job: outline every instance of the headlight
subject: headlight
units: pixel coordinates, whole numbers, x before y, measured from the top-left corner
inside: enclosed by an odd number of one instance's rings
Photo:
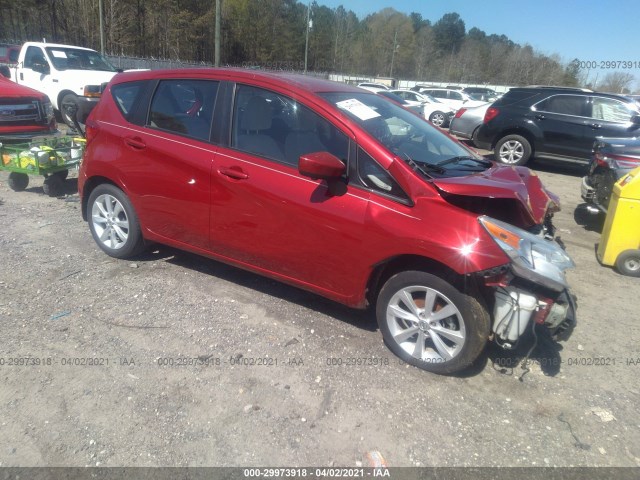
[[[83,92],[85,97],[90,97],[97,98],[101,97],[102,91],[102,89],[100,85],[86,85]]]
[[[483,215],[478,219],[486,230],[507,255],[511,258],[515,274],[558,291],[564,290],[567,286],[563,271],[575,266],[574,262],[557,243],[543,239],[524,230],[506,223]]]

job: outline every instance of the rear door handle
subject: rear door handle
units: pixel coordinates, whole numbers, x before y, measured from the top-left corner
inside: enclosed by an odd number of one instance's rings
[[[249,175],[243,171],[240,167],[235,166],[233,167],[221,167],[217,170],[220,174],[231,178],[239,180],[248,179]]]
[[[539,120],[544,120],[545,118],[546,117],[542,114],[539,114],[535,115],[535,118]]]
[[[128,145],[138,150],[143,149],[147,146],[146,145],[142,139],[138,137],[125,137],[124,142]]]
[[[598,129],[602,128],[602,125],[601,124],[597,124],[593,123],[595,124],[590,124],[590,128],[594,129]]]

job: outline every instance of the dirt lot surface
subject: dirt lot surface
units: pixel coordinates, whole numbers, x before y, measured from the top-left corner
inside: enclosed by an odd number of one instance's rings
[[[580,169],[533,165],[546,184],[562,198],[563,208],[554,221],[577,267],[567,274],[579,301],[578,325],[569,341],[559,345],[543,338],[535,349],[528,374],[517,364],[531,344],[511,354],[490,347],[475,368],[457,377],[437,376],[400,363],[384,346],[372,315],[345,308],[316,296],[213,261],[160,246],[132,262],[108,258],[96,245],[80,215],[75,179],[67,180],[67,196],[52,199],[41,193],[42,180],[33,176],[29,189],[18,194],[8,189],[6,172],[0,172],[0,433],[0,466],[300,466],[367,466],[366,452],[379,451],[390,466],[640,466],[640,348],[640,279],[625,277],[597,263],[594,251],[602,221],[590,219],[579,208]]]

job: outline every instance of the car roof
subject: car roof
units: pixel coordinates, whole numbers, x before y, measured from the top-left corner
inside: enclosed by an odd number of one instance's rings
[[[45,48],[69,48],[73,49],[91,51],[96,51],[89,48],[72,45],[52,43],[31,42],[27,42],[23,45],[28,46],[41,46]]]
[[[526,87],[515,87],[510,89],[507,93],[514,92],[524,92],[528,91],[533,92],[553,94],[570,94],[586,96],[593,96],[595,95],[619,100],[629,102],[634,102],[629,97],[624,95],[604,92],[600,92],[576,87],[566,87],[544,86],[528,86]]]
[[[195,78],[237,81],[247,81],[256,80],[265,84],[284,83],[297,89],[314,93],[333,92],[362,93],[364,89],[354,86],[307,75],[288,73],[236,68],[192,68],[188,69],[172,69],[150,70],[120,73],[114,77],[113,83],[141,80],[150,80],[166,78]]]

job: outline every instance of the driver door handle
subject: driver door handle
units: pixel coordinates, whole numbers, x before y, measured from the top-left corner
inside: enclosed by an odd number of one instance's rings
[[[220,174],[237,180],[241,180],[248,179],[249,175],[242,170],[241,168],[236,166],[237,167],[221,167],[217,170]]]
[[[124,140],[126,144],[135,149],[139,150],[143,149],[147,146],[146,145],[143,140],[139,137],[126,137]]]
[[[542,114],[539,114],[535,115],[535,117],[537,120],[544,120],[545,118],[546,117]]]
[[[593,123],[595,124],[590,124],[590,128],[595,129],[599,129],[603,126],[600,124],[599,124]]]

